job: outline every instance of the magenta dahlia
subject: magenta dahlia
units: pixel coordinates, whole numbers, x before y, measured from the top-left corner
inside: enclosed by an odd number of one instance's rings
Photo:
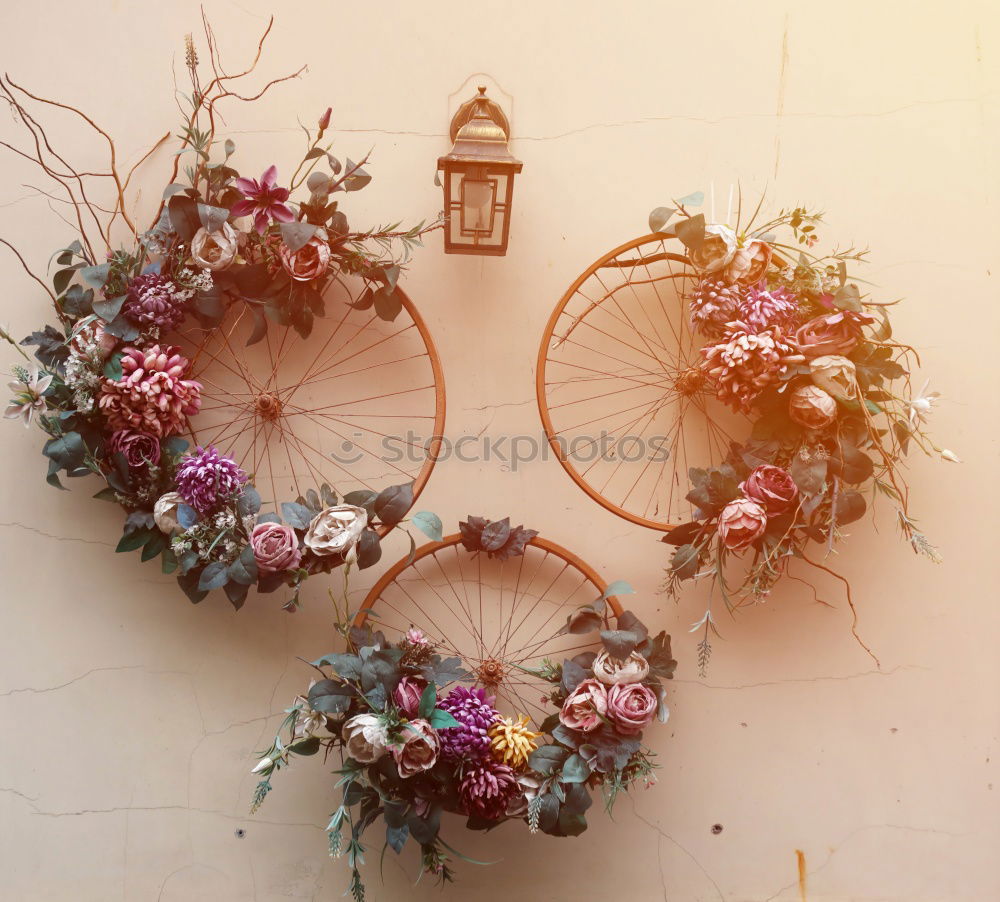
[[[146,328],[153,326],[165,331],[176,328],[183,321],[185,314],[184,306],[190,294],[179,287],[170,279],[158,274],[152,273],[145,275],[140,275],[129,282],[127,295],[122,310],[126,318],[141,327]]]
[[[746,323],[755,330],[760,331],[776,326],[786,331],[793,325],[799,308],[794,295],[780,287],[769,290],[749,287],[745,290],[739,305],[740,314],[738,319]]]
[[[162,438],[179,433],[183,430],[186,418],[196,414],[200,407],[201,383],[186,378],[191,364],[174,347],[156,344],[142,350],[131,347],[125,347],[121,360],[122,374],[118,380],[106,378],[102,381],[98,405],[113,430],[129,429]]]
[[[177,490],[185,502],[201,514],[206,513],[238,492],[247,481],[247,475],[234,460],[222,455],[214,447],[198,448],[195,453],[184,458],[178,467],[176,478]]]
[[[498,820],[504,818],[510,805],[522,790],[515,773],[509,766],[499,763],[490,758],[486,758],[471,765],[465,769],[459,787],[459,794],[465,806],[467,813],[488,820]]]
[[[440,734],[443,758],[450,761],[479,759],[489,756],[490,740],[487,731],[499,715],[493,705],[496,697],[487,696],[485,689],[459,686],[450,691],[448,695],[438,703],[438,707],[452,714],[459,722],[459,726],[441,729]]]

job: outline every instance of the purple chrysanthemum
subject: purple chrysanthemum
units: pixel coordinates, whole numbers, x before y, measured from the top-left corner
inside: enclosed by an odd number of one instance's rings
[[[486,695],[485,689],[457,686],[437,706],[452,714],[459,722],[459,726],[441,729],[440,734],[443,757],[448,760],[475,760],[488,756],[490,745],[488,730],[499,714],[493,706],[495,697]]]
[[[781,287],[769,290],[753,288],[746,289],[739,306],[740,312],[739,320],[760,331],[776,326],[786,331],[793,322],[798,311],[798,306],[794,296]]]
[[[472,765],[465,770],[459,786],[459,793],[468,813],[489,820],[498,820],[505,817],[510,804],[522,790],[514,771],[508,766],[487,758]]]
[[[122,309],[126,318],[141,327],[155,326],[164,331],[176,328],[182,321],[185,315],[184,305],[189,295],[171,280],[159,274],[151,273],[136,277],[129,282],[127,296]]]
[[[183,459],[178,468],[176,476],[177,490],[185,502],[201,514],[208,512],[218,504],[236,493],[247,482],[247,475],[233,460],[220,454],[213,446],[205,449],[198,448],[196,453]]]

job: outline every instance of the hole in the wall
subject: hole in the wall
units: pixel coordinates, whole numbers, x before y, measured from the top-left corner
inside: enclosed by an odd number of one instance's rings
[[[719,823],[715,823],[711,828],[712,834],[717,835],[724,831],[723,825]]]
[[[234,833],[235,837],[241,839],[246,836],[246,831],[242,828],[238,828]]]

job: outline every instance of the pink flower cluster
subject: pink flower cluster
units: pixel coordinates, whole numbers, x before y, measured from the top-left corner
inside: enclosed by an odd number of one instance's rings
[[[567,697],[559,714],[560,721],[566,727],[583,732],[590,732],[600,727],[603,722],[608,721],[620,735],[630,736],[637,735],[651,722],[656,712],[658,703],[655,693],[642,683],[615,683],[609,687],[597,679],[590,678],[582,681]]]
[[[726,547],[734,551],[742,550],[758,540],[766,530],[769,517],[776,517],[788,511],[797,501],[798,489],[790,474],[783,468],[771,465],[761,465],[754,468],[740,486],[743,495],[727,504],[719,516],[717,531]]]

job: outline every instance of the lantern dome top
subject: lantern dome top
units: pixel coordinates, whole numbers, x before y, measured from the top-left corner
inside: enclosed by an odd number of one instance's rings
[[[449,164],[468,164],[501,166],[519,173],[522,163],[511,155],[507,145],[511,128],[506,116],[497,104],[486,96],[486,86],[478,86],[479,94],[461,106],[451,122],[450,134],[454,145],[451,152],[439,159],[439,168],[444,168]]]

